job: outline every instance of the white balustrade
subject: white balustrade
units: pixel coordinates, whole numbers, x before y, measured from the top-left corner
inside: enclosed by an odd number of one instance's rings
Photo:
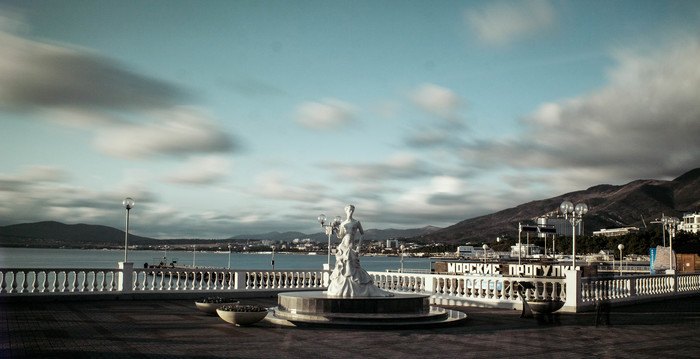
[[[518,282],[528,282],[535,287],[523,292],[526,301],[556,300],[567,301],[567,295],[577,304],[566,304],[566,310],[580,311],[593,308],[598,301],[607,301],[614,303],[632,302],[642,299],[664,298],[692,293],[700,293],[700,274],[654,275],[612,277],[608,278],[580,278],[577,284],[567,288],[573,293],[567,293],[566,278],[545,278],[485,276],[382,272],[369,272],[378,288],[399,293],[420,293],[430,295],[433,302],[440,304],[473,305],[504,307],[516,307],[521,300],[518,290]],[[329,271],[297,270],[258,270],[254,271],[196,268],[151,268],[137,269],[130,266],[123,269],[48,269],[44,268],[0,269],[0,296],[97,294],[116,293],[212,292],[307,290],[325,290],[324,276],[328,276]],[[123,279],[130,282],[122,286]]]
[[[531,278],[459,275],[423,274],[384,272],[369,272],[377,286],[382,289],[397,292],[420,293],[430,295],[435,302],[453,301],[461,303],[468,303],[476,305],[487,305],[499,307],[516,307],[521,301],[517,288],[518,282],[528,282],[534,284],[534,289],[528,289],[523,293],[528,301],[543,300],[566,300],[564,278]]]

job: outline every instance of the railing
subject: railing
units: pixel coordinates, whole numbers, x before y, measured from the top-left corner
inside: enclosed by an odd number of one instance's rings
[[[131,266],[118,269],[50,269],[42,268],[0,269],[0,296],[97,294],[120,293],[206,292],[253,291],[326,289],[324,277],[328,277],[326,271],[298,270],[279,271],[263,270],[258,271],[246,270],[227,270],[212,268],[199,268],[135,269]]]
[[[377,286],[383,289],[396,292],[431,294],[431,301],[437,304],[464,305],[473,306],[488,306],[504,308],[515,308],[521,305],[522,300],[518,291],[518,283],[527,282],[533,285],[533,289],[523,290],[524,296],[527,301],[566,300],[565,278],[531,278],[488,276],[454,275],[422,274],[379,272],[369,272]]]
[[[0,269],[0,294],[64,294],[87,293],[100,293],[117,291],[118,285],[118,277],[122,270],[117,269],[39,269],[28,268],[24,269]]]
[[[516,277],[426,274],[416,273],[369,272],[378,287],[397,293],[420,293],[430,295],[432,304],[474,306],[487,306],[501,308],[521,308],[522,299],[529,301],[565,301],[562,311],[577,312],[591,310],[601,301],[619,304],[638,302],[700,293],[700,274],[674,274],[612,277],[608,278],[581,278],[581,271],[565,270],[566,278]],[[84,269],[66,268],[52,269],[40,268],[0,269],[0,297],[46,296],[144,293],[146,295],[161,293],[248,292],[263,292],[307,290],[325,290],[330,272],[321,270],[230,270],[211,268],[159,268],[135,269],[131,263],[120,263],[120,269]],[[532,285],[523,290],[517,285],[526,282]]]

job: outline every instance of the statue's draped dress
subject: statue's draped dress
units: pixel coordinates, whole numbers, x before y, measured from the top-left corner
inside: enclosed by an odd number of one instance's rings
[[[361,267],[358,255],[353,249],[354,226],[357,220],[353,220],[341,225],[340,232],[342,236],[342,242],[337,246],[335,267],[330,277],[330,283],[327,292],[328,296],[343,297],[382,297],[393,296],[392,293],[382,290],[374,285],[372,277]]]

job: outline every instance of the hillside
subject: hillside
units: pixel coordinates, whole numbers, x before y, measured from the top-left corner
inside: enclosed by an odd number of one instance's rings
[[[0,227],[0,237],[3,245],[23,245],[51,247],[65,245],[66,243],[85,244],[92,246],[101,246],[108,247],[114,245],[119,245],[123,246],[124,240],[124,231],[116,229],[111,227],[99,225],[77,224],[70,225],[52,221],[41,222],[11,225]],[[129,244],[143,244],[150,241],[154,241],[154,239],[129,234]]]
[[[469,241],[493,241],[498,236],[505,234],[513,236],[517,235],[519,222],[528,223],[537,217],[558,209],[561,201],[568,200],[574,203],[585,202],[589,207],[589,212],[584,218],[585,233],[604,228],[650,225],[650,222],[664,214],[681,218],[684,212],[700,210],[700,169],[694,169],[671,181],[655,180],[637,180],[624,185],[598,185],[582,191],[573,192],[543,200],[534,201],[488,215],[465,220],[430,234],[419,236],[409,239],[420,242],[438,242],[459,243]]]
[[[365,240],[374,241],[392,238],[404,238],[410,241],[423,242],[463,243],[469,241],[493,241],[496,237],[504,234],[512,236],[517,235],[518,222],[531,223],[534,218],[557,210],[562,201],[569,200],[575,203],[586,202],[590,209],[584,220],[585,233],[604,228],[651,225],[650,222],[664,214],[679,217],[685,212],[700,210],[700,168],[688,172],[671,181],[647,179],[634,181],[624,185],[596,185],[585,190],[568,193],[547,199],[534,201],[487,215],[465,220],[443,229],[430,226],[413,229],[366,229]],[[40,222],[0,227],[0,245],[52,246],[87,244],[93,246],[123,246],[124,232],[111,227],[82,224],[69,225],[56,222]],[[244,235],[232,237],[227,240],[260,239],[278,241],[290,241],[296,238],[309,238],[318,242],[324,242],[328,239],[324,233],[306,234],[299,232],[272,232],[258,235]],[[129,244],[190,243],[209,240],[184,239],[180,240],[160,240],[130,235]]]

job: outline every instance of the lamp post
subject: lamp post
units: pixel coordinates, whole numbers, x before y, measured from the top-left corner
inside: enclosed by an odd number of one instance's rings
[[[193,268],[196,267],[196,245],[191,246],[193,247]]]
[[[584,203],[578,203],[575,207],[571,201],[565,201],[560,204],[560,209],[564,216],[572,225],[572,237],[573,241],[572,250],[572,269],[576,269],[576,226],[582,222],[582,218],[588,211],[588,206]]]
[[[620,270],[620,276],[622,276],[622,266],[623,256],[623,252],[622,252],[625,247],[623,244],[619,244],[618,247],[618,248],[620,252],[620,267],[619,272]]]
[[[230,271],[231,267],[231,247],[232,247],[230,243],[228,245],[228,268]]]
[[[486,262],[487,253],[487,249],[489,248],[487,244],[483,244],[482,249],[483,247],[484,253],[483,255],[484,263]]]
[[[134,207],[135,203],[133,199],[129,197],[128,197],[123,200],[122,204],[126,210],[126,223],[125,236],[124,261],[126,264],[128,257],[128,241],[129,221],[129,217],[130,209]]]
[[[274,272],[275,262],[274,258],[275,250],[275,246],[273,246],[275,245],[271,246],[272,251],[271,264],[272,269]]]
[[[401,273],[404,273],[404,254],[405,246],[403,245],[400,246],[401,254]]]
[[[672,245],[672,241],[675,236],[675,234],[677,227],[680,222],[679,218],[673,217],[669,217],[662,214],[662,218],[660,220],[663,226],[663,232],[668,231],[669,233],[669,266],[670,270],[674,270],[673,256]]]
[[[329,224],[330,225],[325,225],[327,218],[324,214],[320,214],[317,218],[317,220],[326,231],[326,233],[328,236],[328,244],[327,265],[327,269],[330,270],[330,265],[331,243],[331,237],[333,233],[337,233],[339,230],[339,226],[343,219],[339,216],[335,216],[334,221]]]

